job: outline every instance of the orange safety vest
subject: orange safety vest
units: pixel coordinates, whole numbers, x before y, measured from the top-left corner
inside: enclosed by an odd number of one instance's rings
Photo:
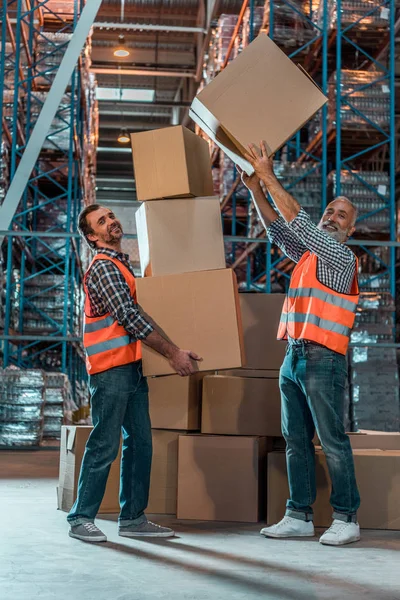
[[[302,257],[294,269],[292,275],[289,290],[283,308],[277,337],[281,340],[290,337],[294,339],[303,339],[315,342],[343,355],[347,352],[351,331],[354,325],[355,315],[359,297],[359,291],[357,278],[358,262],[356,258],[356,270],[350,293],[346,294],[339,293],[321,283],[317,277],[317,256],[307,251]]]
[[[107,255],[99,253],[93,259],[84,277],[85,304],[84,309],[84,327],[83,342],[86,353],[86,366],[89,376],[116,367],[137,361],[142,358],[141,345],[140,341],[133,341],[123,326],[119,325],[110,312],[96,317],[91,315],[91,307],[86,282],[90,270],[96,260],[109,260],[116,265],[124,277],[129,287],[132,298],[136,303],[136,286],[135,277],[122,262]]]

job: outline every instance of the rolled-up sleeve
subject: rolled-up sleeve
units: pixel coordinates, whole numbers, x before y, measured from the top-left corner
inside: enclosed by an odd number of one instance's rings
[[[90,273],[90,277],[87,283],[89,291],[93,289],[97,295],[101,296],[104,304],[112,315],[117,321],[135,340],[144,340],[154,329],[152,325],[147,321],[141,313],[139,306],[135,303],[131,295],[129,287],[119,268],[110,261],[97,261],[93,266]]]
[[[355,256],[351,250],[345,245],[339,242],[318,228],[303,208],[301,208],[298,214],[292,221],[287,223],[287,227],[291,232],[309,251],[313,253],[322,261],[335,271],[344,271],[348,269],[350,265],[355,265]]]
[[[296,263],[299,262],[300,259],[307,250],[307,248],[296,236],[289,228],[285,221],[282,217],[275,220],[267,227],[266,231],[270,242],[278,246],[286,256]]]

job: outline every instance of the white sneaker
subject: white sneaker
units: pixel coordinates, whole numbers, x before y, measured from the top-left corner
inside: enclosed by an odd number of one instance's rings
[[[359,541],[360,539],[360,528],[358,523],[346,522],[335,519],[329,529],[323,534],[319,540],[321,544],[336,546],[343,545]]]
[[[263,528],[259,533],[267,537],[278,538],[305,537],[310,537],[314,536],[314,526],[312,521],[305,521],[288,516],[285,516],[278,524]]]

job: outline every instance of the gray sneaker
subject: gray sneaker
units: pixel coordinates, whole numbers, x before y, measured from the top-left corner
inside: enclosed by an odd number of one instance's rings
[[[158,525],[150,521],[146,521],[138,525],[131,525],[124,527],[119,526],[119,535],[123,537],[152,537],[167,538],[172,537],[176,534],[172,529]]]
[[[107,542],[107,537],[94,523],[90,522],[86,522],[75,526],[71,526],[69,533],[70,537],[78,539],[82,541],[94,543],[103,542]]]

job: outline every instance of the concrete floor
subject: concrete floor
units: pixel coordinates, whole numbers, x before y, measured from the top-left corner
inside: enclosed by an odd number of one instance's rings
[[[69,538],[65,514],[56,510],[56,481],[57,465],[51,453],[0,453],[0,600],[51,600],[163,600],[226,600],[262,599],[267,600],[345,600],[349,599],[400,600],[400,532],[364,531],[362,542],[343,548],[322,547],[316,538],[300,541],[268,540],[259,536],[260,525],[189,522],[180,522],[164,517],[153,518],[158,522],[174,527],[178,536],[170,540],[128,540],[117,536],[116,517],[99,518],[98,523],[110,539],[106,544],[90,545]]]

